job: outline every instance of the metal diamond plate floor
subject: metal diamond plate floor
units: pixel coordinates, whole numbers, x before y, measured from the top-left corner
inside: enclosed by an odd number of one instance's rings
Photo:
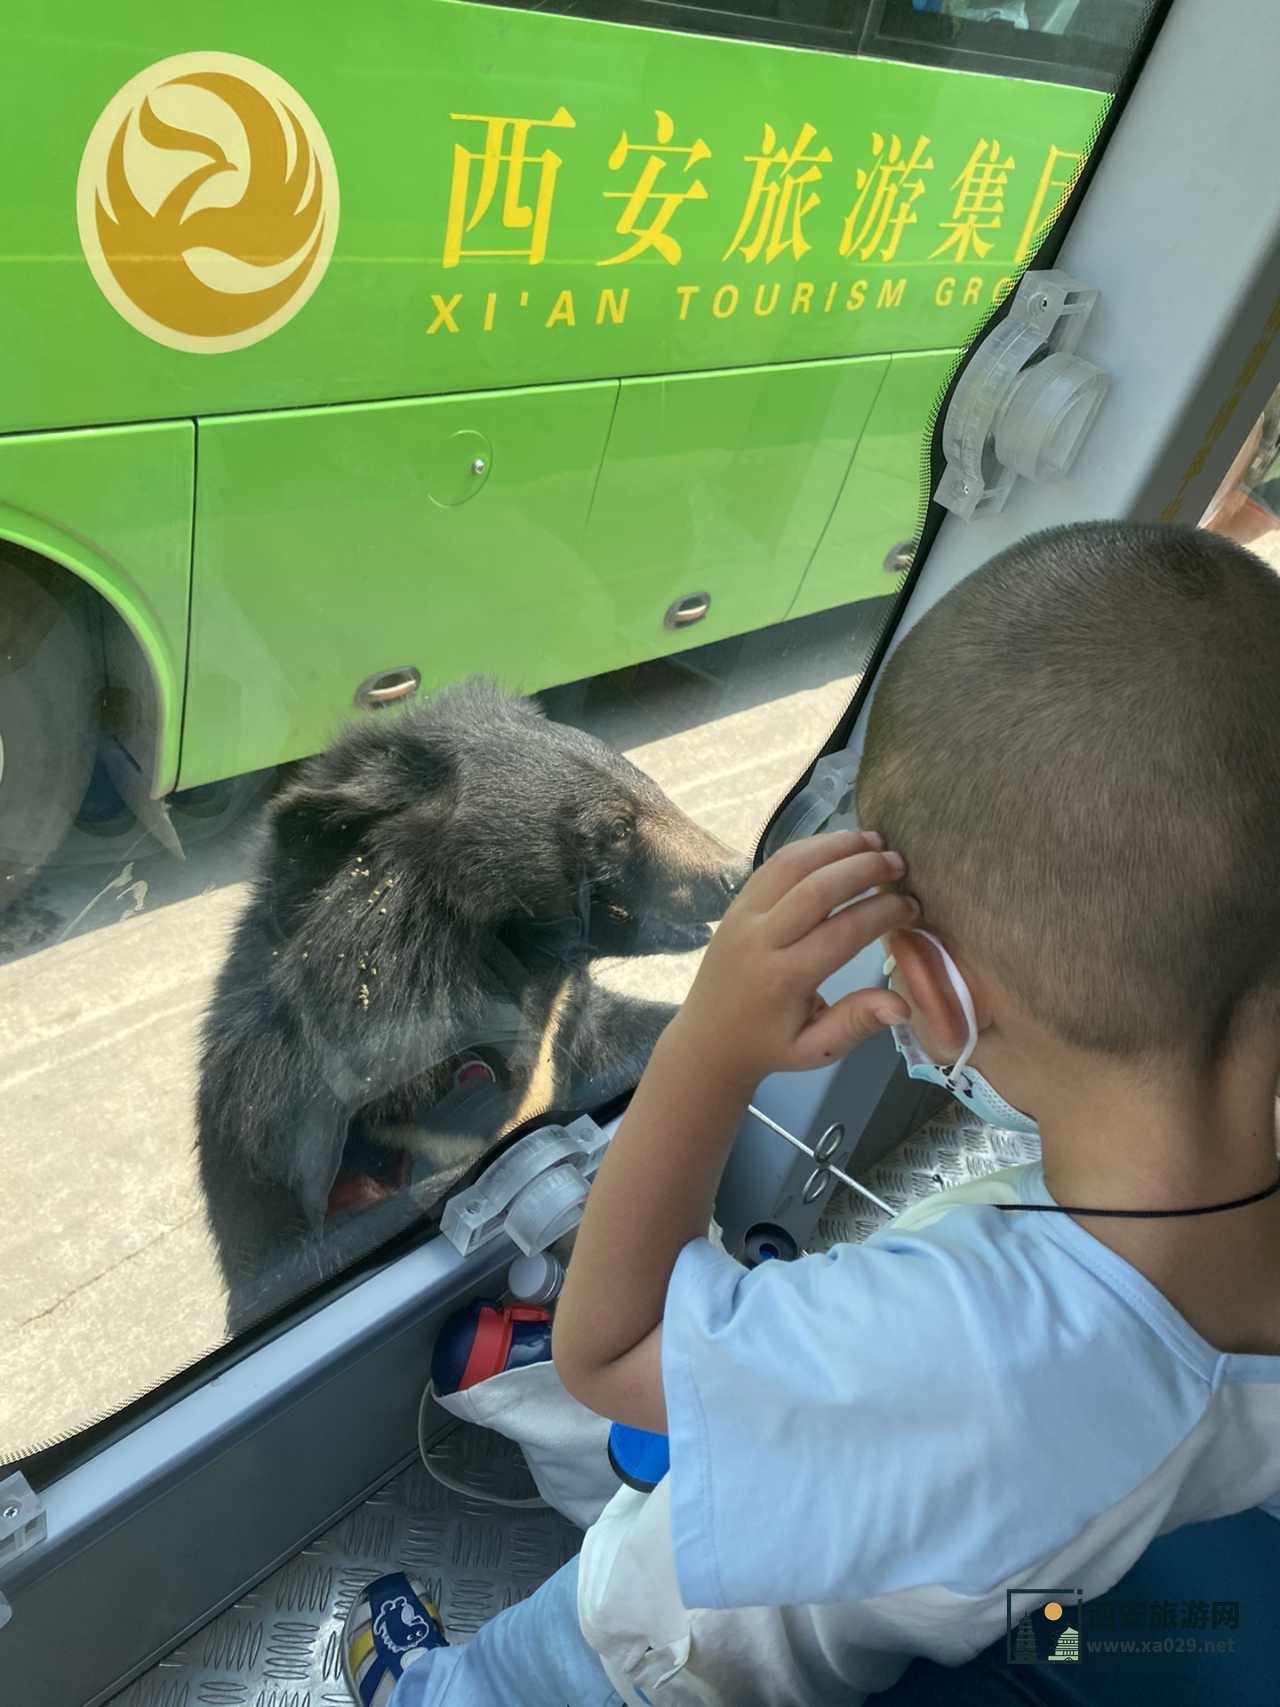
[[[516,1511],[490,1506],[444,1489],[420,1465],[408,1469],[112,1701],[112,1707],[351,1707],[339,1660],[339,1632],[355,1595],[373,1578],[392,1568],[404,1568],[424,1581],[443,1614],[452,1640],[466,1640],[487,1618],[527,1595],[577,1551],[582,1534],[557,1514],[542,1510]],[[451,1477],[504,1496],[518,1497],[536,1492],[515,1447],[496,1435],[461,1425],[431,1452]]]
[[[337,1652],[342,1623],[356,1593],[373,1578],[391,1569],[405,1568],[426,1582],[453,1640],[465,1640],[491,1615],[529,1594],[577,1550],[581,1533],[553,1512],[495,1507],[445,1489],[419,1464],[400,1475],[116,1698],[111,1707],[350,1707]],[[1036,1141],[978,1126],[957,1111],[925,1126],[866,1173],[864,1183],[896,1212],[933,1192],[1036,1157]],[[433,1459],[456,1481],[506,1498],[535,1492],[517,1450],[497,1435],[462,1424],[433,1449]],[[888,1218],[875,1206],[844,1188],[830,1201],[813,1247],[863,1240]]]

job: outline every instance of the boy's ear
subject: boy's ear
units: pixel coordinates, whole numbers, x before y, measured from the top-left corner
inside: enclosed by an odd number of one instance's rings
[[[895,963],[895,986],[910,1004],[922,1030],[943,1058],[956,1059],[964,1049],[969,1035],[966,1017],[937,948],[923,933],[913,930],[894,932],[887,945]]]

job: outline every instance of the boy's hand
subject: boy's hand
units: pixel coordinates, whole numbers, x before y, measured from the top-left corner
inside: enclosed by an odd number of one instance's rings
[[[912,897],[895,892],[865,893],[900,880],[906,868],[900,855],[882,850],[882,838],[872,832],[841,832],[817,836],[785,846],[754,873],[717,928],[688,997],[670,1029],[700,1064],[744,1088],[746,1094],[770,1072],[804,1070],[831,1063],[873,1034],[910,1017],[902,999],[883,989],[855,991],[828,1007],[817,987],[876,938],[914,923],[920,908]]]
[[[883,989],[853,992],[828,1009],[817,994],[817,986],[877,937],[915,922],[919,908],[909,896],[866,893],[903,877],[904,863],[869,832],[824,835],[785,847],[753,875],[715,933],[686,1002],[660,1041],[594,1180],[555,1319],[555,1364],[568,1391],[599,1414],[646,1430],[667,1429],[661,1346],[663,1313],[680,1250],[706,1233],[720,1176],[746,1103],[760,1078],[773,1071],[807,1069],[833,1060],[877,1031],[909,1015],[903,999]]]

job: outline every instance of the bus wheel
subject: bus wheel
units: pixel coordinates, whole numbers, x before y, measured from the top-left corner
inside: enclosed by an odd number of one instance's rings
[[[79,583],[19,547],[0,545],[0,911],[9,906],[56,853],[74,819],[87,786],[94,758],[102,673],[85,612],[85,598]]]

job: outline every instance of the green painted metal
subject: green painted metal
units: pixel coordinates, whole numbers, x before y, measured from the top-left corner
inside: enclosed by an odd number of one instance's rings
[[[429,686],[481,668],[529,689],[883,591],[882,554],[907,532],[930,383],[1027,263],[1107,103],[1096,91],[444,0],[379,1],[316,21],[297,1],[222,0],[213,27],[145,0],[117,0],[110,9],[23,7],[7,23],[0,120],[8,158],[20,159],[0,239],[0,476],[32,543],[82,573],[124,612],[152,664],[162,711],[157,790],[171,786],[180,738],[186,785],[287,759],[322,745],[372,672],[413,662]],[[676,636],[660,620],[670,601],[693,590],[713,594],[707,621]],[[190,689],[180,730],[187,561],[194,562]],[[200,474],[193,544],[189,507],[192,421],[199,422]],[[86,511],[107,461],[110,527]],[[117,435],[48,429],[170,421]]]
[[[373,673],[410,664],[421,671],[424,691],[476,671],[498,671],[519,689],[564,676],[569,658],[590,670],[597,655],[600,597],[582,539],[618,389],[616,382],[331,409],[228,417],[200,423],[193,614],[187,715],[181,781],[187,786],[316,751],[352,713],[356,687]],[[475,434],[492,449],[478,475]],[[471,480],[481,487],[474,500],[457,502]]]
[[[889,363],[884,357],[850,361],[784,365],[714,374],[624,381],[586,540],[596,605],[581,641],[593,668],[610,668],[682,646],[698,645],[780,621],[786,616],[832,509]],[[677,634],[663,630],[663,615],[675,601],[698,592],[711,595],[706,620]]]
[[[195,428],[188,422],[0,438],[0,538],[17,542],[80,576],[120,613],[146,657],[158,698],[157,746],[153,787],[158,795],[172,788],[177,776],[188,616]]]
[[[183,786],[312,750],[328,739],[361,680],[377,672],[413,664],[428,688],[482,668],[523,692],[763,626],[786,616],[833,508],[890,362],[867,358],[508,393],[218,419],[200,423],[195,596]],[[668,607],[692,592],[711,595],[708,618],[678,635],[663,627]]]
[[[913,539],[921,523],[927,479],[921,460],[929,445],[933,413],[960,352],[953,350],[895,355],[891,360],[837,504],[788,615],[796,618],[845,603],[893,592],[898,580],[884,569],[885,556],[896,546]]]
[[[962,345],[1025,257],[1030,236],[1053,207],[1107,100],[1091,90],[439,0],[327,9],[323,29],[299,1],[222,0],[211,20],[146,0],[116,0],[108,9],[24,7],[6,21],[2,114],[7,159],[20,160],[0,234],[0,431],[433,394]],[[284,276],[285,318],[264,337],[255,325],[215,350],[209,331],[256,314],[254,282]],[[162,298],[193,346],[173,349],[125,318]],[[310,149],[322,188],[314,206],[285,169],[297,148]],[[250,133],[254,211],[217,209],[246,188],[232,170]],[[301,129],[284,137],[262,99],[284,101]],[[90,257],[83,252],[76,205],[82,168]],[[124,178],[112,176],[111,145],[120,138]],[[179,54],[190,59],[157,74],[148,69]],[[100,258],[117,255],[118,289]]]

